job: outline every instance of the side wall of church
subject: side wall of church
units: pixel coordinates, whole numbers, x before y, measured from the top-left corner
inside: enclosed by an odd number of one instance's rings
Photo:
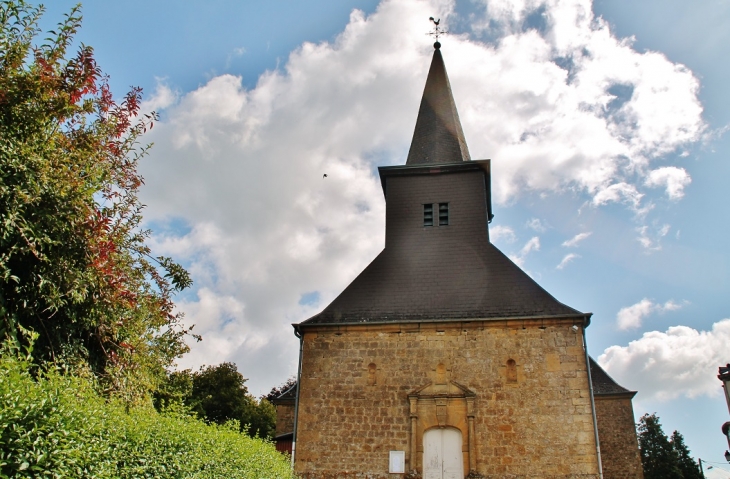
[[[618,397],[604,396],[596,396],[595,401],[600,445],[604,475],[604,479],[643,479],[643,471],[635,429],[633,409],[631,399],[628,395]]]
[[[516,477],[527,478],[597,478],[597,460],[585,357],[581,334],[571,331],[571,321],[512,321],[411,324],[310,329],[305,333],[304,342],[295,471],[306,478],[358,477],[370,479],[396,477],[388,474],[389,451],[406,451],[406,471],[422,472],[423,449],[419,443],[412,458],[410,439],[414,430],[408,396],[414,391],[444,379],[464,386],[473,392],[473,440],[464,434],[463,452],[466,476],[470,464],[475,464],[477,473],[488,478]],[[463,425],[448,423],[463,411],[448,411],[444,425],[464,429]],[[471,448],[475,457],[468,457]]]
[[[275,434],[276,436],[292,432],[294,428],[295,402],[292,398],[291,400],[285,400],[287,401],[280,400],[276,405],[276,417]]]

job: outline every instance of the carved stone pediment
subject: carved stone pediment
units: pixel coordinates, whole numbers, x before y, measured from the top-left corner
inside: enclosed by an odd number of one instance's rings
[[[423,399],[450,398],[459,398],[476,397],[475,393],[465,386],[460,384],[455,381],[449,381],[444,384],[435,384],[431,382],[415,390],[408,394],[408,398]]]

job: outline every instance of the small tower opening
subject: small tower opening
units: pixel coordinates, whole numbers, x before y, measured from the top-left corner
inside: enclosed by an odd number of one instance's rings
[[[433,204],[424,204],[423,207],[423,225],[424,227],[429,226],[433,226],[434,223],[433,218]]]
[[[447,203],[439,203],[439,226],[445,226],[449,224],[449,204]]]

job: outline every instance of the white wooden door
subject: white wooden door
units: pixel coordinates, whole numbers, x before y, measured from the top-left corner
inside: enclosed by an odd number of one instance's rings
[[[463,479],[462,435],[460,430],[453,428],[445,428],[441,429],[435,428],[425,432],[423,439],[424,452],[423,461],[423,466],[424,470],[423,475],[424,479]]]

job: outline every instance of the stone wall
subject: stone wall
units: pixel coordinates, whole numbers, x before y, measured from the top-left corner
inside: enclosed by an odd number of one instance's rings
[[[275,436],[288,433],[292,433],[294,428],[295,400],[293,399],[281,400],[282,399],[276,401],[276,417]]]
[[[633,393],[621,395],[609,396],[595,396],[595,402],[603,469],[605,479],[643,479],[643,470],[635,430],[633,409],[631,400]]]
[[[422,433],[430,427],[454,427],[462,430],[464,471],[490,478],[598,478],[598,468],[585,358],[581,332],[572,332],[573,320],[482,321],[309,327],[305,330],[295,471],[306,478],[352,477],[387,478],[389,450],[406,451],[406,470],[422,473]]]

